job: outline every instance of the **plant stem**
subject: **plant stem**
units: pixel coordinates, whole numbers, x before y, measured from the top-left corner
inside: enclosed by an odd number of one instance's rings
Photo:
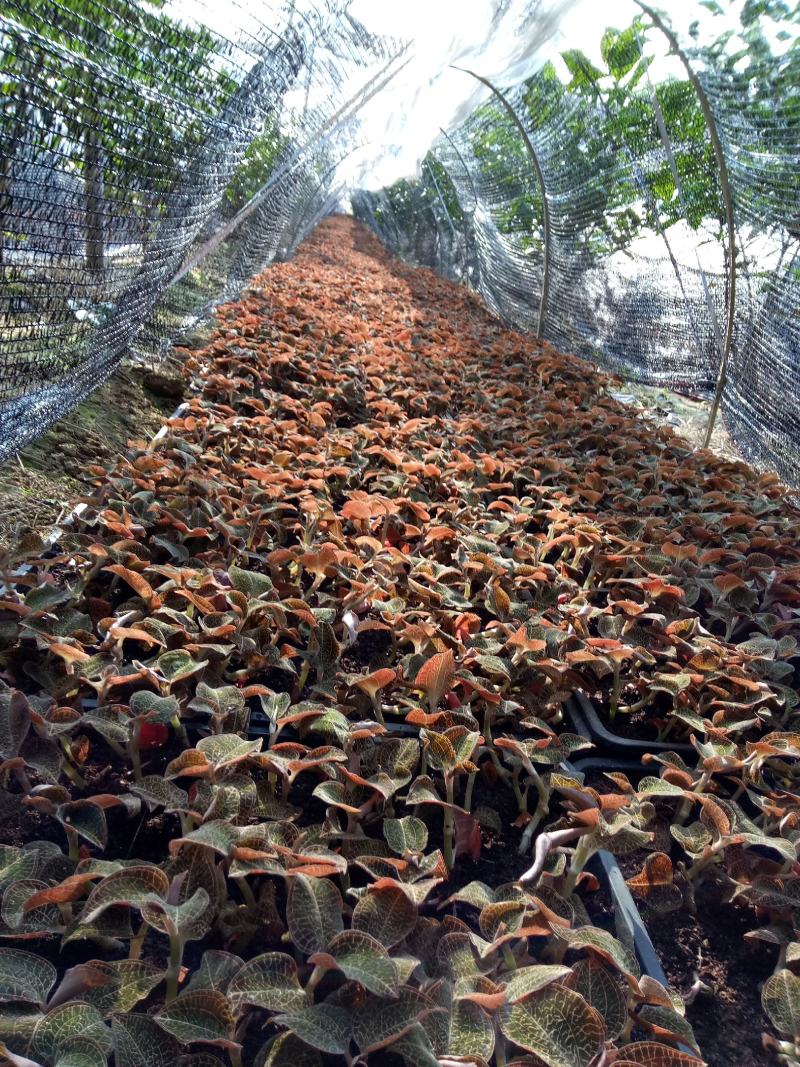
[[[68,826],[64,825],[65,834],[67,838],[69,859],[77,862],[80,858],[80,840],[76,831]]]
[[[139,740],[138,736],[139,732],[137,728],[135,737],[128,742],[128,755],[133,771],[135,782],[140,783],[142,780],[142,771],[139,746]]]
[[[473,789],[476,776],[476,771],[469,774],[465,790],[464,799],[464,809],[471,812]]]
[[[618,712],[621,687],[621,669],[619,663],[613,662],[613,684],[610,699],[609,717],[612,724]]]
[[[376,719],[381,726],[385,726],[385,722],[380,701],[376,694],[371,700]]]
[[[61,767],[63,771],[75,785],[82,789],[86,787],[86,783],[72,762],[69,745],[65,737],[61,736],[60,741],[61,747],[64,752],[65,760]]]
[[[503,1035],[497,1030],[495,1032],[495,1041],[494,1060],[497,1067],[506,1067],[507,1062],[506,1055],[505,1040]]]
[[[253,909],[257,909],[258,903],[254,893],[245,876],[241,876],[236,878],[238,886],[246,904]]]
[[[316,965],[305,987],[306,998],[309,1004],[314,1003],[314,993],[317,986],[324,976],[326,972],[326,968]]]
[[[187,733],[185,727],[180,719],[179,714],[177,713],[171,717],[171,724],[180,740],[187,748],[190,747]]]
[[[168,1004],[176,998],[178,990],[178,982],[182,960],[183,946],[180,937],[176,934],[170,934],[170,960],[168,969],[166,975],[167,985],[165,1001]]]
[[[535,810],[523,833],[518,850],[519,854],[526,854],[530,847],[533,836],[539,824],[548,811],[550,798],[549,792],[543,780],[536,770],[530,765],[527,769],[537,791],[539,799]]]
[[[445,862],[449,870],[452,870],[454,866],[454,815],[451,807],[444,809],[443,836],[443,853]],[[446,777],[447,804],[454,805],[454,777],[451,775]]]
[[[522,768],[518,762],[514,767],[512,774],[512,787],[518,805],[518,809],[521,814],[527,811],[527,799],[520,787],[519,781]]]
[[[517,970],[517,962],[509,944],[506,941],[502,946],[502,955],[507,968],[510,970]]]
[[[137,934],[132,937],[130,942],[128,959],[132,960],[140,960],[143,945],[149,925],[146,921],[142,921],[141,925]]]
[[[586,864],[596,849],[592,840],[593,835],[588,834],[580,838],[574,850],[564,886],[564,896],[570,896],[575,888],[579,877]]]

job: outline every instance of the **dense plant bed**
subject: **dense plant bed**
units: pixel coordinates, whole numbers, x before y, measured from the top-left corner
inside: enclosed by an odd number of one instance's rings
[[[466,291],[390,260],[353,221],[328,220],[291,263],[272,267],[220,315],[205,349],[183,353],[191,383],[188,407],[154,451],[135,450],[96,475],[97,489],[53,556],[29,545],[5,559],[0,617],[0,1036],[8,1063],[49,1067],[377,1064],[682,1065],[722,1061],[707,1030],[694,1034],[657,920],[650,919],[673,989],[654,981],[607,923],[591,859],[601,848],[636,860],[628,879],[653,912],[702,924],[704,894],[749,913],[749,942],[762,938],[763,1021],[774,1050],[797,1059],[797,762],[798,519],[775,480],[700,452],[624,412],[586,365],[500,327]],[[589,740],[565,726],[562,703],[578,691],[598,698],[610,722],[643,711],[662,739],[692,740],[692,753],[653,753],[644,773],[585,779],[566,762],[592,752]],[[14,577],[23,555],[32,569]]]

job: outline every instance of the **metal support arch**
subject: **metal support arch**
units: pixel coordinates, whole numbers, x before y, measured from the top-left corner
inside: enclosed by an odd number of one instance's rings
[[[453,66],[453,69],[469,74],[490,89],[508,114],[522,138],[526,150],[540,185],[543,207],[544,245],[544,264],[541,295],[536,336],[538,340],[542,339],[549,290],[550,274],[550,257],[551,231],[549,207],[543,172],[537,156],[526,130],[505,95],[487,79],[469,69]]]
[[[720,177],[720,186],[725,209],[728,240],[728,274],[726,324],[716,384],[704,441],[704,448],[709,445],[726,380],[727,367],[732,347],[736,305],[736,243],[733,201],[724,149],[709,100],[698,77],[694,71],[674,32],[654,10],[642,0],[634,0],[638,5],[665,36],[672,50],[680,60],[697,95],[709,133]]]

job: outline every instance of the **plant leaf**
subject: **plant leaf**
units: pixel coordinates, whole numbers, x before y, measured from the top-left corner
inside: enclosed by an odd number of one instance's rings
[[[274,1017],[273,1022],[286,1027],[306,1044],[322,1052],[338,1055],[342,1055],[347,1052],[351,1037],[351,1016],[346,1010],[332,1005],[324,1003],[307,1006],[297,1011]]]
[[[389,948],[402,940],[411,930],[415,924],[417,916],[417,909],[406,893],[398,886],[388,882],[379,886],[375,885],[369,888],[359,899],[355,906],[352,917],[352,929],[364,931]]]
[[[257,956],[244,964],[228,985],[227,995],[235,1011],[242,1004],[248,1004],[274,1011],[293,1011],[301,1009],[305,1003],[305,995],[298,980],[296,963],[289,955],[279,952],[271,952]]]
[[[407,853],[423,853],[428,843],[428,831],[424,821],[414,816],[407,816],[400,819],[394,818],[385,818],[382,827],[383,835],[393,852],[401,856]]]
[[[521,1047],[535,1054],[549,1067],[587,1067],[603,1048],[605,1029],[602,1018],[579,994],[561,985],[552,984],[506,1007],[500,1014],[500,1026],[504,1035]]]
[[[364,1003],[354,1010],[352,1021],[353,1036],[362,1054],[384,1048],[409,1031],[413,1025],[432,1011],[443,1011],[421,991],[408,987],[400,990],[399,997],[395,1000],[368,996]]]
[[[224,1047],[232,1045],[235,1023],[233,1012],[225,995],[216,990],[205,989],[186,992],[162,1009],[155,1017],[158,1024],[184,1044],[195,1042],[210,1043]]]
[[[561,980],[571,973],[571,968],[563,965],[550,965],[540,964],[519,968],[511,974],[505,988],[506,999],[510,1003],[536,992],[552,982]]]
[[[280,1034],[261,1048],[255,1059],[254,1067],[322,1067],[322,1058],[319,1052],[305,1043],[292,1032],[285,1032]]]
[[[800,1034],[800,978],[785,968],[768,978],[764,985],[761,998],[763,1009],[777,1030],[793,1037]]]
[[[56,968],[49,962],[36,954],[13,948],[1,947],[0,952],[0,995],[40,1004],[45,1002],[49,992],[57,978]]]
[[[155,866],[126,867],[110,875],[93,888],[80,915],[80,923],[91,923],[107,908],[114,905],[122,905],[141,909],[153,893],[164,897],[169,890],[169,880],[165,873]]]
[[[359,982],[369,991],[379,996],[395,998],[398,994],[399,976],[397,966],[381,943],[367,933],[357,930],[344,930],[333,939],[328,947],[328,951],[346,977]]]
[[[290,881],[287,898],[287,925],[294,944],[304,953],[311,954],[325,950],[330,942],[343,928],[342,914],[343,902],[340,894],[334,883],[326,879],[311,878],[304,875],[297,875]]]
[[[153,1017],[145,1014],[124,1014],[113,1016],[111,1023],[116,1067],[176,1067],[180,1053],[179,1042],[170,1034],[165,1032],[158,1024]]]
[[[422,666],[413,682],[414,688],[420,689],[426,694],[431,710],[435,709],[444,694],[450,687],[455,676],[455,665],[453,651],[449,649],[445,652],[436,654],[432,657]]]

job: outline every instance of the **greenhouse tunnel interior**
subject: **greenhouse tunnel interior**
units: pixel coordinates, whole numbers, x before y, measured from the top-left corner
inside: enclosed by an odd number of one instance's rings
[[[0,1067],[761,1067],[800,1059],[800,0],[83,0],[2,0],[0,37]]]

